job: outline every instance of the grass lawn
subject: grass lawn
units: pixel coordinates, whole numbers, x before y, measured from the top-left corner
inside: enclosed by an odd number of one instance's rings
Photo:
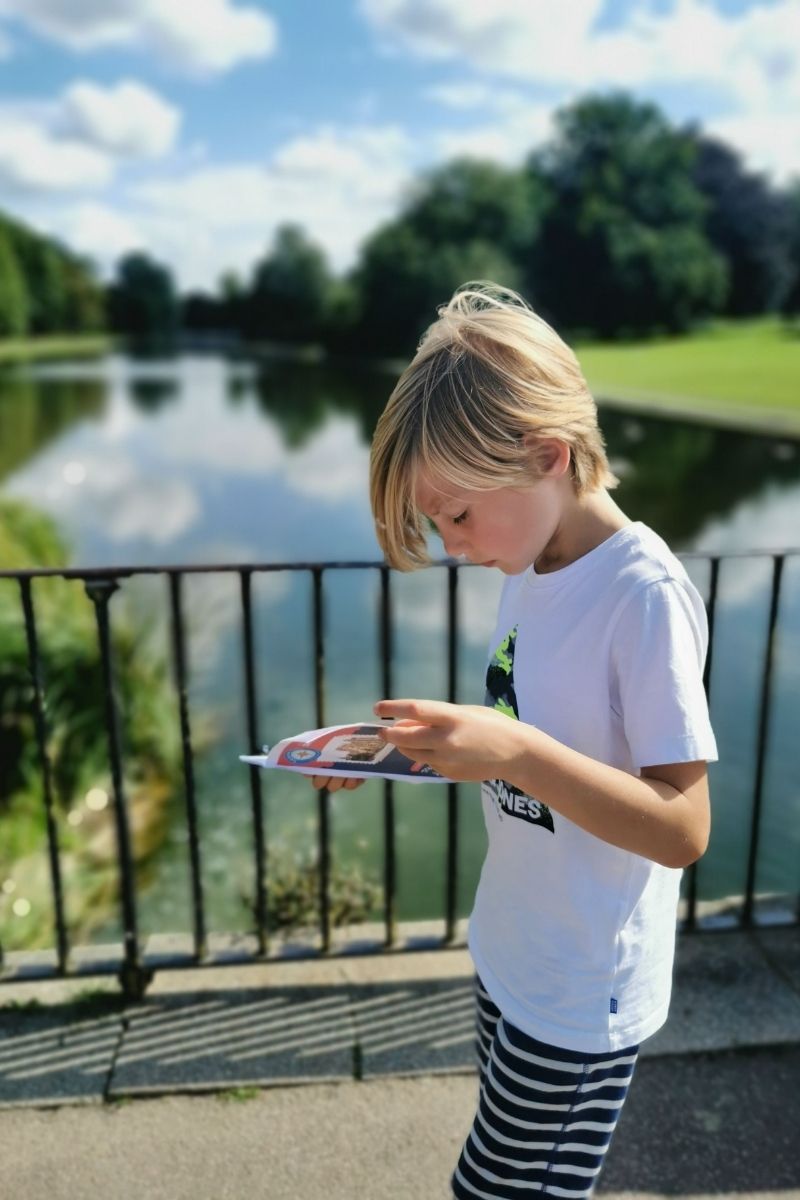
[[[791,327],[772,317],[759,319],[721,322],[695,334],[635,343],[578,343],[575,348],[587,380],[595,397],[658,398],[676,403],[674,407],[716,409],[778,410],[796,414],[800,424],[800,327]]]
[[[109,334],[92,334],[90,335],[59,335],[9,339],[0,337],[0,364],[29,359],[94,355],[109,352],[113,346],[113,340]]]

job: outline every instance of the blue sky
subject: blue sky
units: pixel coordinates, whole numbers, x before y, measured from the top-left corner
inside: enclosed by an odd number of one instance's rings
[[[325,249],[335,271],[352,265],[364,236],[396,212],[417,172],[463,152],[514,165],[550,134],[553,111],[582,93],[619,86],[656,101],[674,121],[696,120],[738,148],[748,164],[782,183],[800,171],[800,8],[797,0],[564,0],[558,7],[541,0],[185,0],[0,0],[0,206],[94,257],[105,273],[124,250],[140,245],[171,264],[183,287],[212,286],[227,266],[246,274],[281,222],[298,220]]]

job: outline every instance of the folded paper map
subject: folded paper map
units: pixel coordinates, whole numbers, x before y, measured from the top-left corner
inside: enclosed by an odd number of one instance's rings
[[[342,725],[307,731],[282,740],[270,749],[265,746],[263,755],[239,755],[241,761],[265,768],[280,768],[308,775],[333,775],[362,778],[376,777],[411,782],[450,782],[427,764],[413,761],[392,744],[384,741],[380,736],[381,724],[365,723]]]

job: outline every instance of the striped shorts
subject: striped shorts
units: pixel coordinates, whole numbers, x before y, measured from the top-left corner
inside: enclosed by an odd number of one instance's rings
[[[478,1110],[451,1180],[453,1195],[462,1200],[523,1200],[528,1196],[550,1196],[577,1199],[591,1196],[624,1101],[637,1058],[638,1046],[611,1053],[591,1054],[554,1047],[526,1035],[504,1019],[477,978],[477,1042],[480,1076]]]

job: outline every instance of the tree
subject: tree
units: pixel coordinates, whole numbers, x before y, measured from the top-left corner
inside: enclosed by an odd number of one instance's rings
[[[192,291],[183,296],[181,304],[181,325],[183,329],[205,333],[217,331],[223,328],[223,301],[203,291]]]
[[[172,338],[178,329],[179,304],[170,270],[142,252],[133,252],[122,258],[118,265],[116,279],[109,292],[109,317],[113,329],[136,338]]]
[[[14,337],[23,335],[28,331],[29,313],[29,300],[26,284],[13,246],[4,229],[0,227],[0,337]]]
[[[233,270],[226,270],[219,279],[218,287],[221,327],[227,330],[242,332],[244,325],[244,306],[246,298],[246,289],[238,273]]]
[[[400,219],[378,231],[365,245],[360,266],[353,275],[360,306],[358,329],[362,354],[411,354],[426,327],[435,319],[437,307],[447,302],[455,289],[468,280],[489,279],[513,288],[520,287],[521,275],[506,254],[492,244],[477,239],[462,245],[451,243],[432,244],[422,238],[406,219]]]
[[[86,259],[70,254],[65,256],[62,266],[62,286],[64,298],[64,312],[60,328],[74,332],[98,332],[106,326],[106,316],[104,290],[98,281],[91,263]]]
[[[724,302],[727,284],[726,264],[708,243],[703,226],[707,203],[691,178],[696,149],[688,135],[674,131],[656,106],[619,94],[584,98],[556,114],[556,136],[550,144],[530,157],[527,169],[548,185],[552,194],[539,241],[528,265],[528,289],[541,299],[543,309],[562,327],[607,335],[663,329],[684,330],[696,316],[718,310]]]
[[[66,293],[64,275],[64,254],[53,242],[18,229],[16,239],[17,251],[27,282],[30,298],[30,332],[34,334],[44,334],[66,329]]]
[[[447,244],[464,246],[477,240],[494,246],[510,258],[526,253],[537,238],[546,204],[546,193],[541,181],[527,173],[502,167],[491,162],[461,157],[424,175],[411,193],[403,214],[404,220],[419,237],[433,246]]]
[[[322,333],[328,306],[331,281],[324,251],[310,241],[299,226],[288,224],[278,228],[270,253],[256,265],[245,305],[245,328],[249,336],[280,342],[305,343],[317,341]]]
[[[65,332],[87,332],[102,329],[105,323],[103,291],[97,277],[95,266],[90,260],[74,253],[57,240],[38,233],[20,222],[0,214],[0,235],[12,248],[25,289],[27,317],[25,331],[35,335]]]
[[[695,131],[691,133],[696,153],[692,174],[693,181],[709,202],[704,221],[705,232],[710,243],[727,261],[730,282],[726,311],[734,316],[774,311],[779,308],[791,285],[789,206],[787,198],[773,189],[762,175],[744,170],[739,154],[723,142]]]
[[[782,312],[789,314],[800,313],[800,178],[796,178],[787,191],[786,198],[789,230],[787,258],[790,265],[789,283],[782,302]]]
[[[525,274],[515,265],[529,256],[543,219],[547,196],[539,181],[527,174],[475,159],[459,158],[424,175],[410,193],[399,217],[373,234],[363,246],[361,261],[351,278],[358,315],[356,328],[363,353],[411,353],[425,328],[436,317],[436,308],[447,301],[456,288],[469,280],[490,279],[513,288],[521,288]]]

